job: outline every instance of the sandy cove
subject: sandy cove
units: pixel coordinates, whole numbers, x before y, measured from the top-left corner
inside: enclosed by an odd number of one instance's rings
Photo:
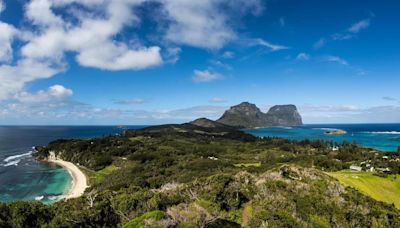
[[[57,158],[53,152],[51,152],[50,155],[47,160],[49,162],[54,163],[61,166],[67,170],[72,178],[72,182],[70,187],[67,193],[66,193],[60,198],[64,199],[68,199],[75,198],[82,196],[88,186],[87,183],[87,179],[85,175],[77,166],[70,162],[65,161],[58,158]]]

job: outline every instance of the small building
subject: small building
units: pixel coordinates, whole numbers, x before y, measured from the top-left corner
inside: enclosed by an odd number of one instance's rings
[[[384,173],[390,173],[390,168],[386,167],[387,168],[376,168],[376,170]]]
[[[213,160],[220,160],[218,158],[211,156],[209,156],[208,159]]]
[[[382,158],[387,160],[388,159],[390,158],[387,156],[383,156]]]
[[[350,168],[350,170],[359,172],[362,171],[362,167],[354,165],[351,165]]]
[[[337,146],[333,146],[332,149],[332,151],[338,151],[339,149],[339,147]]]

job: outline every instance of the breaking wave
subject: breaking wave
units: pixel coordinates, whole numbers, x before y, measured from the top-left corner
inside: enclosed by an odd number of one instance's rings
[[[400,135],[400,132],[398,131],[372,131],[370,132],[365,132],[363,133],[376,134],[383,134],[396,135]]]
[[[16,160],[9,162],[3,165],[5,167],[14,166],[12,165],[17,166],[18,166],[18,165],[21,160]]]
[[[28,151],[30,152],[22,154],[10,156],[4,159],[3,161],[7,163],[13,160],[24,157],[29,156],[32,154],[32,151]]]

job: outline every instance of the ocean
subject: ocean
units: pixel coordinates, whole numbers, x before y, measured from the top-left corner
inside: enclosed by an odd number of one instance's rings
[[[395,152],[400,145],[400,124],[308,124],[302,126],[291,128],[263,128],[247,130],[245,131],[249,133],[258,136],[281,137],[295,140],[312,139],[319,139],[333,141],[341,143],[342,141],[355,142],[361,146],[389,152]],[[339,129],[347,131],[347,134],[341,135],[331,135],[323,134],[327,131],[335,129]]]
[[[66,170],[56,165],[35,161],[32,157],[32,147],[39,145],[46,145],[50,142],[57,139],[86,138],[91,138],[117,134],[121,133],[123,129],[113,126],[0,126],[0,201],[5,202],[9,202],[19,200],[30,201],[37,200],[46,203],[52,203],[69,188],[71,182],[71,178]],[[384,151],[396,151],[398,146],[400,146],[400,124],[321,124],[317,125],[306,125],[294,128],[268,128],[247,130],[248,133],[259,136],[263,136],[280,137],[297,140],[306,139],[319,139],[330,140],[338,142],[348,141],[352,142],[355,141],[362,146],[374,148]],[[349,134],[341,135],[327,135],[323,133],[330,129],[341,129],[346,130]],[[130,126],[127,128],[140,128],[145,126]]]
[[[66,170],[59,166],[34,160],[32,156],[32,147],[40,145],[46,146],[49,142],[57,139],[88,138],[99,137],[121,133],[123,129],[113,126],[0,126],[0,201],[5,202],[9,202],[19,200],[30,201],[37,200],[46,203],[50,203],[56,201],[69,187],[71,183],[71,178],[69,174]],[[144,126],[131,126],[128,128],[139,128]]]

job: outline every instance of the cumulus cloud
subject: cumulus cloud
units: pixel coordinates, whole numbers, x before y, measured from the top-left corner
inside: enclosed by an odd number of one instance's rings
[[[193,80],[196,82],[202,83],[203,82],[209,82],[221,79],[223,78],[221,74],[207,70],[194,70]]]
[[[306,61],[310,59],[310,55],[306,53],[299,53],[296,58],[297,60]]]
[[[22,92],[16,95],[15,99],[23,103],[39,103],[51,101],[58,101],[63,100],[73,95],[73,91],[70,89],[65,88],[64,86],[58,85],[54,85],[50,87],[46,90],[47,91],[41,90],[35,93]]]
[[[249,12],[253,12],[253,14],[257,14],[262,11],[262,4],[260,0],[239,0],[235,1],[223,0],[215,1],[211,0],[199,1],[175,0],[167,0],[162,1],[165,7],[165,12],[167,16],[172,22],[166,32],[166,39],[174,43],[188,45],[201,48],[216,49],[223,47],[227,43],[237,38],[236,30],[230,25],[230,23],[233,14],[237,18]]]
[[[17,35],[17,30],[11,25],[4,23],[0,21],[0,65],[2,61],[3,62],[7,62],[11,60],[13,52],[12,47],[12,42],[15,37],[16,33]],[[1,9],[1,4],[0,7]]]
[[[62,72],[64,69],[63,65],[56,65],[51,63],[47,61],[38,61],[30,59],[23,59],[18,61],[15,65],[0,65],[0,100],[4,100],[9,98],[24,89],[25,84],[34,80],[41,79],[45,79],[51,77],[56,74]]]
[[[79,65],[98,69],[114,71],[123,70],[140,70],[178,61],[181,49],[178,45],[187,45],[195,47],[210,49],[217,49],[222,47],[239,36],[235,28],[236,20],[248,14],[259,15],[263,9],[263,2],[259,0],[240,0],[236,1],[222,0],[191,1],[181,0],[159,0],[151,1],[160,9],[161,15],[153,19],[159,26],[165,28],[156,31],[157,34],[148,34],[155,38],[143,41],[139,35],[134,33],[141,27],[140,7],[150,2],[145,0],[108,1],[102,0],[32,0],[26,2],[23,9],[26,23],[18,29],[6,23],[0,21],[0,100],[7,99],[24,90],[25,84],[36,80],[52,77],[68,68],[67,54],[72,54]],[[13,43],[14,39],[20,39],[23,45],[14,45],[13,51]],[[279,46],[269,45],[272,50],[280,49]],[[4,9],[4,2],[0,0],[0,9]],[[126,29],[132,29],[132,33],[125,34]],[[18,53],[17,59],[13,59],[13,53]],[[29,68],[33,68],[30,73]]]
[[[42,26],[42,31],[38,36],[34,36],[27,45],[22,48],[23,55],[28,58],[62,58],[66,51],[77,52],[76,60],[83,66],[109,70],[138,70],[162,64],[162,59],[160,53],[160,47],[156,46],[149,47],[145,47],[139,44],[130,44],[116,41],[114,38],[126,26],[138,23],[138,19],[133,11],[133,7],[138,5],[141,1],[109,1],[103,9],[104,17],[97,16],[95,17],[91,14],[86,15],[82,13],[78,15],[72,15],[81,22],[73,25],[67,21],[64,21],[61,16],[56,16],[51,7],[63,6],[52,3],[50,0],[32,0],[27,7],[27,17],[35,24]],[[87,0],[87,4],[94,4]]]

